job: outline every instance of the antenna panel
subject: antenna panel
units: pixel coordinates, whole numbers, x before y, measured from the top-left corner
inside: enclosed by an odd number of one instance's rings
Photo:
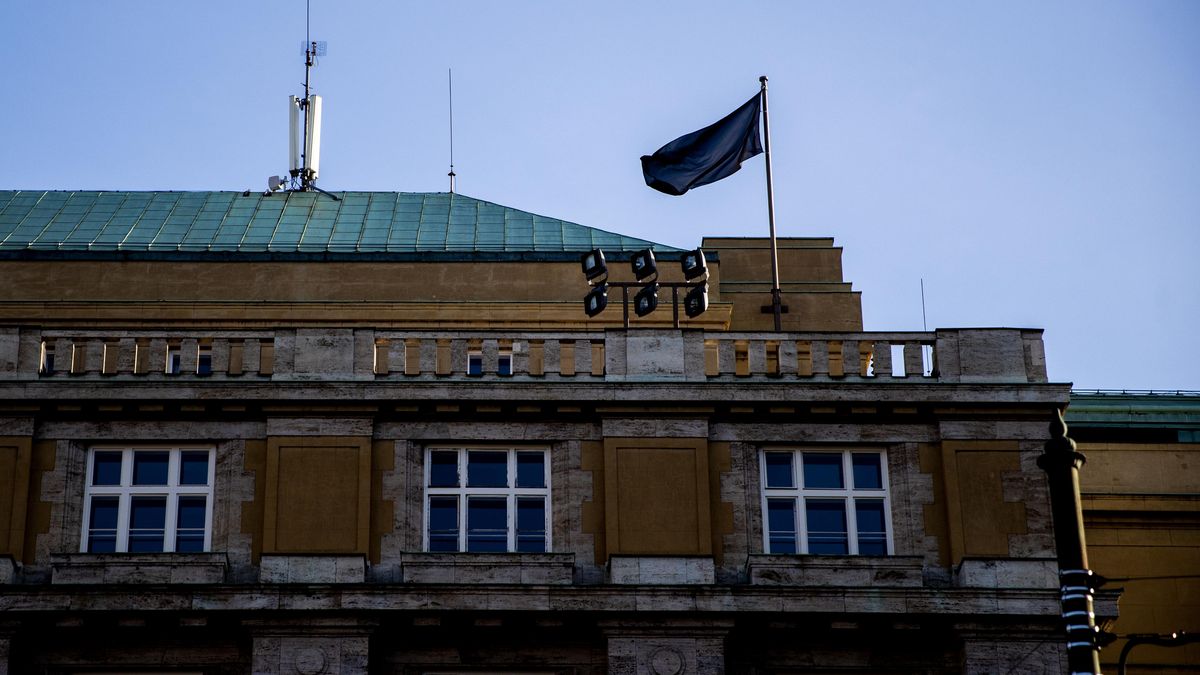
[[[327,55],[327,41],[314,41],[308,42],[302,41],[301,46],[301,52],[307,56],[309,48],[313,48],[313,56],[323,57]]]
[[[311,180],[315,180],[319,172],[320,134],[322,101],[320,96],[314,95],[309,98],[308,111],[308,130],[307,145],[305,151],[305,156]]]
[[[301,169],[299,149],[300,149],[302,129],[300,122],[300,100],[294,95],[289,97],[289,170],[295,172]]]

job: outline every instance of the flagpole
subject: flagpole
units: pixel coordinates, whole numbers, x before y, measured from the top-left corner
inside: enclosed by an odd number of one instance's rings
[[[765,141],[764,151],[766,172],[768,211],[770,234],[772,281],[772,311],[774,318],[774,328],[775,332],[781,332],[781,316],[782,312],[775,222],[774,211],[772,169],[770,147],[770,137],[768,117],[767,92],[767,85],[768,77],[760,75],[762,106],[762,118]]]

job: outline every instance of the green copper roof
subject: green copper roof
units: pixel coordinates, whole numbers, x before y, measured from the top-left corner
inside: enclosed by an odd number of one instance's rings
[[[598,247],[615,252],[653,248],[657,251],[679,250],[643,240],[514,209],[456,193],[340,192],[338,201],[314,192],[249,193],[218,192],[0,191],[0,251],[174,252],[277,253],[572,252]]]

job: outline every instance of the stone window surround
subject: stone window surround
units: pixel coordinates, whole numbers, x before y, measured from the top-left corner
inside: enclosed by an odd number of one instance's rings
[[[805,519],[804,498],[809,497],[847,500],[846,520],[849,555],[858,555],[857,527],[853,502],[857,497],[882,498],[886,541],[886,556],[894,555],[896,550],[893,539],[892,495],[889,480],[889,464],[888,453],[884,448],[870,446],[789,445],[785,446],[761,446],[757,454],[759,475],[762,552],[771,556],[768,498],[793,498],[798,505],[795,511],[797,552],[790,555],[810,555]],[[802,453],[819,453],[840,454],[843,458],[843,479],[846,487],[837,490],[804,488],[803,483]],[[882,481],[882,489],[865,491],[853,488],[851,455],[855,453],[878,454]],[[766,456],[768,452],[793,452],[794,488],[767,488]]]
[[[204,496],[206,503],[203,552],[210,551],[212,544],[215,492],[214,487],[217,458],[215,446],[210,444],[137,443],[133,444],[100,444],[87,446],[83,484],[83,497],[80,528],[79,553],[88,553],[92,496],[118,496],[120,500],[116,549],[114,553],[127,554],[129,534],[129,504],[131,496],[166,496],[167,500],[164,527],[164,552],[174,552],[176,505],[180,496]],[[148,450],[169,451],[168,485],[138,486],[129,485],[134,452]],[[92,486],[94,457],[97,451],[122,451],[122,479],[120,486]],[[185,451],[208,451],[208,472],[206,485],[178,485],[178,477],[181,454]]]
[[[423,552],[430,552],[429,531],[429,505],[431,496],[457,496],[459,500],[459,553],[466,553],[467,521],[467,498],[477,496],[507,496],[508,553],[515,553],[516,519],[516,498],[524,496],[544,498],[545,553],[553,552],[554,509],[552,499],[552,454],[550,444],[506,444],[500,445],[484,443],[461,442],[429,444],[422,447],[422,498],[421,543]],[[492,451],[504,451],[508,454],[509,487],[499,488],[474,488],[466,486],[467,474],[467,454],[469,450]],[[457,451],[459,455],[460,486],[452,488],[440,487],[431,487],[431,458],[434,451]],[[543,453],[544,488],[515,488],[517,451],[537,451]]]

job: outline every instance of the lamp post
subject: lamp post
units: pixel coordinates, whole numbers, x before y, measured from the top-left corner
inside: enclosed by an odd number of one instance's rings
[[[1101,582],[1088,567],[1086,543],[1079,488],[1079,469],[1087,459],[1077,451],[1075,442],[1067,436],[1067,429],[1061,410],[1057,410],[1049,428],[1051,438],[1045,444],[1045,451],[1036,462],[1048,475],[1051,506],[1059,568],[1062,613],[1067,636],[1068,669],[1071,675],[1100,675],[1096,628],[1094,619],[1093,600],[1095,589]]]

